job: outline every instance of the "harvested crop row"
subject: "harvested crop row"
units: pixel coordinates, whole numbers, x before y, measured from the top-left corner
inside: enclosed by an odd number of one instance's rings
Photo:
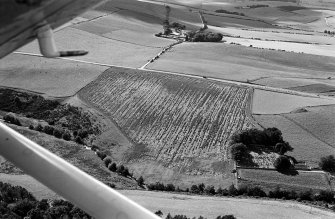
[[[207,80],[190,78],[172,75],[118,68],[111,68],[82,90],[80,95],[87,101],[106,112],[129,137],[136,142],[146,144],[149,150],[148,155],[173,167],[187,158],[213,156],[224,159],[226,158],[228,141],[232,133],[243,128],[252,127],[253,123],[249,116],[249,101],[252,94],[252,89]]]

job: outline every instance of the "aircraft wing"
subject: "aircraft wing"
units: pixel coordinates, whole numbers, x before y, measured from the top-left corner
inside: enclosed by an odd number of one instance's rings
[[[5,158],[42,183],[63,197],[72,202],[95,218],[102,219],[110,218],[121,219],[158,219],[161,218],[127,198],[96,179],[80,170],[59,157],[21,135],[4,124],[0,121],[0,154]],[[5,56],[20,47],[35,39],[37,35],[37,30],[41,27],[47,26],[52,29],[64,24],[89,8],[98,4],[102,0],[0,0],[0,58]]]
[[[0,58],[1,58],[33,40],[37,37],[37,30],[41,27],[48,25],[53,29],[58,27],[69,21],[75,17],[96,5],[103,2],[102,0],[0,0]]]

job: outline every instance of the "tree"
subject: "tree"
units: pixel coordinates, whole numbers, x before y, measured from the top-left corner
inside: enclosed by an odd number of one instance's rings
[[[53,135],[54,131],[54,127],[46,125],[45,127],[44,125],[43,132],[50,135]]]
[[[117,167],[116,163],[111,163],[110,165],[109,163],[108,169],[113,172],[115,172],[117,169]]]
[[[35,201],[31,201],[27,199],[23,199],[25,200],[21,200],[16,203],[12,210],[13,212],[22,217],[25,217],[30,210],[34,208],[36,203]]]
[[[62,130],[58,129],[54,129],[53,134],[56,138],[62,138],[63,132]]]
[[[130,175],[129,170],[126,166],[121,173],[122,176],[126,177]]]
[[[142,176],[140,176],[137,180],[137,182],[139,186],[143,186],[144,182],[144,180]]]
[[[102,160],[107,156],[106,153],[105,153],[101,151],[97,151],[96,153],[98,157]],[[79,137],[79,136],[78,135],[78,137]]]
[[[106,156],[103,160],[104,163],[107,168],[109,164],[112,163],[112,158],[110,156]]]
[[[228,194],[232,196],[234,196],[238,194],[238,191],[233,184],[228,188]]]
[[[42,132],[43,130],[43,126],[39,123],[35,128],[36,131]]]
[[[122,174],[125,168],[123,165],[120,165],[117,169],[117,171],[116,172],[120,174]]]
[[[7,113],[3,118],[3,120],[9,123],[14,124],[20,126],[21,126],[21,123],[17,117],[12,113]]]
[[[286,171],[290,169],[291,167],[292,166],[290,161],[287,156],[281,155],[275,160],[274,164],[274,168],[275,167],[277,171]]]
[[[248,149],[247,149],[246,145],[245,145],[242,143],[236,143],[231,146],[231,154],[233,159],[238,162],[242,161],[246,156],[247,154]]]
[[[154,213],[160,217],[162,217],[163,214],[161,210],[159,210]]]
[[[165,190],[168,191],[175,191],[175,186],[172,184],[167,184]]]
[[[70,141],[71,139],[71,134],[67,131],[63,133],[62,138],[67,141]]]
[[[202,193],[204,192],[205,187],[204,183],[202,183],[198,185],[199,192]]]
[[[320,160],[319,165],[322,170],[329,172],[335,172],[335,159],[333,155],[328,155],[330,156],[322,157]]]
[[[75,140],[76,143],[79,144],[84,144],[84,143],[81,137],[79,136],[77,136]]]
[[[277,143],[275,146],[275,151],[281,155],[283,155],[288,151],[293,151],[293,149],[289,144],[288,142],[284,142],[282,143]]]
[[[29,125],[29,129],[32,130],[34,130],[34,126],[33,125]]]
[[[216,191],[215,193],[215,189],[214,186],[208,186],[210,185],[206,186],[205,190],[203,191],[208,195],[215,195]]]
[[[225,215],[223,216],[222,216],[219,218],[216,219],[235,219],[237,218],[233,215]]]
[[[192,193],[194,193],[198,194],[200,192],[198,186],[196,185],[192,185],[190,189],[191,194]]]

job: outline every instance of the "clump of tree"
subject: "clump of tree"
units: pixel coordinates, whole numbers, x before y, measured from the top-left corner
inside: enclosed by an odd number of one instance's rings
[[[288,142],[279,142],[281,143],[277,143],[274,148],[276,150],[274,151],[280,154],[280,155],[284,155],[286,152],[290,151],[294,150],[293,149],[289,144]]]
[[[164,35],[168,35],[172,33],[172,31],[170,27],[169,21],[167,20],[166,19],[163,23],[163,33]]]
[[[284,172],[290,170],[292,166],[290,159],[287,156],[281,155],[275,160],[274,164],[274,168],[275,167],[277,171],[282,172]]]
[[[284,143],[289,144],[283,140],[282,133],[278,128],[272,127],[274,128],[266,128],[262,130],[256,129],[246,129],[239,132],[236,132],[231,138],[231,142],[234,143],[242,143],[248,146],[249,145],[258,145],[273,146],[277,144],[278,143]]]
[[[72,132],[76,130],[84,130],[83,133],[85,137],[81,136],[82,138],[86,138],[89,135],[95,135],[100,133],[99,127],[91,122],[91,118],[89,113],[83,111],[81,108],[69,105],[70,104],[60,104],[58,101],[46,99],[42,96],[8,89],[0,89],[0,110],[14,113],[23,115],[27,117],[45,121],[49,123],[49,125],[65,128]],[[86,131],[88,135],[84,133]]]
[[[325,30],[324,33],[327,34],[331,35],[335,35],[335,31]]]
[[[4,121],[8,123],[15,124],[13,125],[21,126],[21,123],[17,117],[12,113],[7,113],[3,118]]]
[[[177,22],[173,22],[170,26],[172,28],[173,28],[178,31],[179,30],[185,30],[186,28],[186,26]]]
[[[273,127],[274,128],[267,128],[262,130],[256,129],[248,129],[237,132],[232,135],[230,145],[231,143],[231,148],[232,158],[237,161],[242,161],[240,160],[246,159],[246,157],[249,153],[249,151],[254,151],[258,152],[265,151],[273,151],[283,155],[287,152],[293,150],[289,143],[284,141],[282,136],[282,132],[277,128]],[[247,152],[245,151],[247,147]]]
[[[209,32],[199,31],[191,31],[186,34],[186,41],[195,42],[218,42],[222,41],[223,35],[224,34],[218,33]]]
[[[322,157],[320,160],[319,165],[322,170],[329,172],[335,172],[335,159],[333,155],[329,155],[329,156]]]
[[[141,176],[136,180],[139,186],[143,187],[144,183],[144,180],[142,176]]]
[[[174,185],[170,183],[170,184],[163,185],[165,184],[158,182],[155,183],[146,185],[148,186],[146,187],[150,190],[163,191],[176,191],[176,189]]]
[[[127,177],[133,177],[133,174],[129,172],[129,169],[123,165],[116,166],[118,165],[114,162],[112,162],[112,158],[109,156],[104,152],[100,151],[96,151],[96,155],[102,160],[104,164],[110,171],[115,172],[122,176]]]
[[[291,190],[283,190],[278,186],[273,190],[272,190],[267,193],[260,187],[258,186],[240,185],[237,189],[233,184],[227,188],[222,189],[220,186],[216,191],[214,186],[206,186],[202,183],[193,185],[191,187],[184,190],[178,187],[165,185],[159,182],[155,182],[157,183],[147,185],[149,190],[170,191],[174,190],[170,188],[175,188],[174,192],[188,192],[201,195],[206,194],[206,195],[227,196],[238,196],[261,197],[266,197],[278,199],[282,199],[302,201],[313,202],[311,203],[324,206],[328,206],[324,204],[328,204],[335,205],[335,191],[322,190],[317,192],[313,192],[312,190],[306,190],[298,192]],[[138,183],[141,179],[141,176],[138,180]],[[335,208],[329,207],[335,211]]]
[[[236,143],[231,145],[231,150],[232,159],[236,161],[236,162],[240,162],[244,160],[248,157],[249,154],[247,146],[242,143]]]
[[[165,219],[190,219],[190,218],[185,215],[178,215],[172,216],[169,212]],[[237,218],[233,216],[235,215],[224,215],[222,216],[217,216],[216,219],[235,219]],[[205,217],[201,216],[197,217],[199,218],[193,217],[192,219],[206,219]],[[161,217],[162,217],[162,213],[161,215],[157,214],[162,212],[157,211],[157,212],[154,213],[160,216]]]
[[[92,217],[69,202],[64,200],[49,200],[43,199],[39,201],[30,193],[25,189],[19,186],[13,186],[7,183],[0,182],[0,192],[1,196],[0,211],[1,218],[29,218],[33,219],[42,218],[84,218],[88,219]]]
[[[234,12],[228,11],[223,9],[219,9],[214,12],[218,13],[233,14],[234,15],[245,16],[245,14],[244,13]]]

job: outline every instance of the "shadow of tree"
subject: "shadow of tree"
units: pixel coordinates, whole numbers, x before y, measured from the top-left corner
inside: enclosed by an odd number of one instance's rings
[[[299,173],[297,170],[293,169],[288,169],[290,170],[276,170],[279,172],[285,175],[295,176],[300,174]]]

